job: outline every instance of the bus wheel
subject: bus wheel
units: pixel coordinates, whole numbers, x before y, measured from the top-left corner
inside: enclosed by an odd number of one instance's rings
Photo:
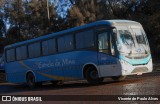
[[[27,82],[27,84],[30,88],[34,88],[36,86],[35,79],[35,75],[34,77],[33,73],[28,73],[26,78]]]
[[[103,82],[104,78],[100,78],[98,77],[98,73],[96,69],[95,68],[91,66],[91,67],[88,68],[85,74],[86,74],[85,77],[86,75],[86,80],[87,80],[89,84],[98,84],[102,82]]]
[[[116,81],[121,81],[125,79],[127,77],[125,76],[115,76],[111,78]]]

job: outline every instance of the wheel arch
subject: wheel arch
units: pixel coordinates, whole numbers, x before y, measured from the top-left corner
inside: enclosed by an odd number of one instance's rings
[[[100,77],[99,72],[97,65],[93,63],[88,63],[84,65],[83,65],[82,78],[86,79],[84,78],[86,78],[85,74],[88,68],[88,67],[92,66],[97,70],[98,74],[98,77],[99,75]]]
[[[27,82],[27,76],[30,72],[31,73],[34,75],[35,81],[36,82],[37,82],[35,73],[31,70],[28,70],[25,75],[25,79]]]

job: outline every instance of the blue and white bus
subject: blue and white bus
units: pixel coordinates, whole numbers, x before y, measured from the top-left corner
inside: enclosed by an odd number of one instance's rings
[[[135,74],[140,75],[144,73],[152,72],[152,59],[149,44],[145,33],[141,24],[137,22],[128,20],[103,20],[81,26],[58,32],[43,36],[33,39],[9,45],[5,47],[5,69],[8,82],[17,83],[22,83],[26,82],[30,87],[34,87],[36,84],[47,81],[57,82],[60,81],[75,80],[86,79],[89,83],[93,84],[102,82],[105,77],[110,77],[114,80],[119,81],[124,79],[127,75],[131,75]]]

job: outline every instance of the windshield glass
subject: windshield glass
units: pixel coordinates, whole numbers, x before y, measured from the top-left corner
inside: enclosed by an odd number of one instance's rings
[[[127,26],[122,25],[124,26],[119,26],[115,27],[117,28],[117,47],[118,51],[122,54],[125,54],[127,56],[131,56],[135,55],[138,56],[136,55],[147,54],[149,52],[150,52],[147,39],[142,27],[138,25],[136,26],[129,26],[125,25]]]
[[[133,38],[131,34],[128,30],[119,30],[120,37],[122,40],[122,41],[125,45],[134,46],[134,42]]]
[[[141,29],[139,28],[132,28],[133,31],[136,38],[138,44],[146,44],[146,41],[143,33]]]

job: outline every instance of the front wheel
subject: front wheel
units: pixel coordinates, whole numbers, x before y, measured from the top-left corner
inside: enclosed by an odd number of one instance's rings
[[[103,82],[104,78],[100,78],[98,77],[98,73],[96,69],[95,68],[91,66],[91,67],[88,68],[85,74],[86,74],[85,77],[86,75],[86,80],[87,80],[89,84],[98,84],[102,82]]]
[[[125,79],[127,77],[125,76],[115,76],[111,78],[116,81],[121,81]]]

